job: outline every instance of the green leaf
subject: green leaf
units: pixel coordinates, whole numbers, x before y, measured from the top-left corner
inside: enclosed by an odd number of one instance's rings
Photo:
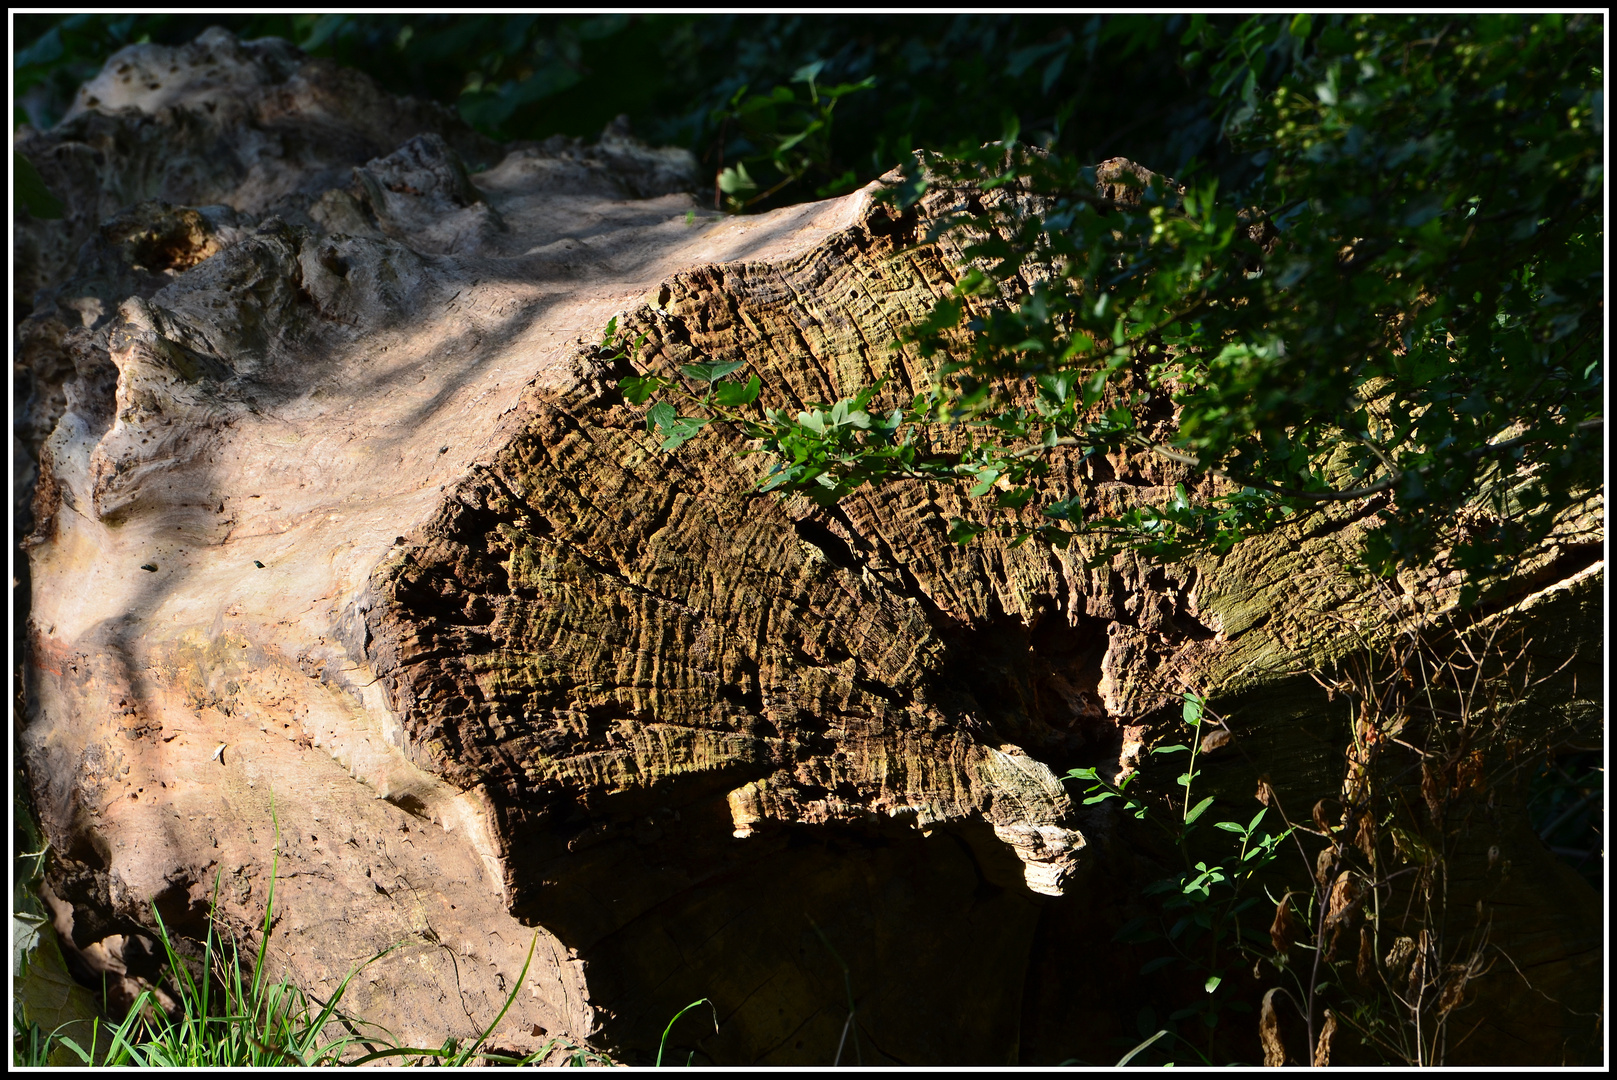
[[[1210,994],[1214,992],[1221,983],[1222,979],[1220,975],[1213,975],[1208,978],[1204,984],[1205,991]]]
[[[1169,754],[1179,752],[1187,751],[1191,748],[1184,744],[1175,744],[1171,745],[1153,748],[1150,752],[1152,755]]]
[[[798,68],[792,77],[791,82],[813,83],[826,65],[826,61],[818,60]]]
[[[63,204],[47,188],[43,179],[29,160],[22,154],[14,149],[14,208],[25,210],[33,217],[44,220],[55,220],[63,217]]]
[[[700,432],[701,428],[712,422],[705,418],[690,418],[682,417],[667,427],[667,433],[661,444],[661,448],[666,451],[671,451],[688,441]]]
[[[695,381],[712,383],[745,366],[745,361],[734,361],[730,362],[719,362],[699,363],[684,365],[681,370],[686,377]]]
[[[1207,796],[1202,800],[1185,815],[1184,822],[1187,826],[1195,821],[1214,801],[1214,796]]]
[[[678,418],[677,413],[673,405],[668,402],[662,401],[651,407],[647,412],[646,418],[648,431],[658,428],[668,430],[673,427]]]
[[[655,376],[630,376],[619,381],[618,385],[626,401],[634,405],[641,405],[664,385],[663,381]]]
[[[996,496],[995,502],[998,507],[1003,508],[1019,509],[1027,504],[1033,496],[1035,491],[1031,488],[1024,487],[1013,489],[1009,491],[1001,491]]]
[[[1226,831],[1244,835],[1246,831],[1239,823],[1226,821],[1215,823],[1214,827]]]
[[[46,920],[28,923],[24,935],[27,939],[23,962],[14,967],[13,992],[14,1015],[20,1013],[24,1021],[35,1023],[46,1032],[59,1029],[78,1037],[77,1041],[87,1046],[96,1032],[99,1009],[95,995],[75,982],[66,965],[54,930]],[[55,1065],[75,1064],[64,1056],[53,1054],[49,1063]],[[13,957],[19,947],[17,922],[14,917]],[[89,1053],[78,1050],[83,1063],[89,1064]]]
[[[754,402],[759,396],[761,385],[758,375],[752,375],[746,384],[734,382],[724,382],[715,387],[715,400],[718,405],[726,407],[736,407]]]
[[[1178,958],[1170,955],[1156,958],[1142,965],[1138,973],[1142,975],[1148,974],[1161,969],[1173,963]]]
[[[1204,699],[1193,692],[1186,691],[1184,696],[1183,717],[1185,723],[1194,726],[1199,726],[1202,718]]]
[[[951,542],[962,545],[968,544],[974,538],[987,530],[986,526],[974,524],[961,518],[954,518],[949,521],[948,538]]]
[[[21,69],[36,65],[45,65],[57,60],[63,55],[64,50],[59,27],[53,27],[41,36],[29,46],[16,52],[14,56],[14,69]]]
[[[758,185],[748,173],[745,164],[739,162],[734,166],[724,168],[719,176],[718,183],[721,191],[728,195],[736,195],[757,190]]]

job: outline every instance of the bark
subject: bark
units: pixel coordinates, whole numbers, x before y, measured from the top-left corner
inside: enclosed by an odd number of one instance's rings
[[[610,127],[600,140],[494,148],[435,107],[389,98],[354,72],[213,31],[179,50],[137,45],[116,55],[59,127],[18,141],[73,210],[64,223],[18,223],[20,443],[39,463],[26,544],[31,578],[24,758],[40,820],[59,857],[48,879],[72,943],[88,957],[150,934],[152,901],[170,925],[197,936],[217,876],[226,917],[244,931],[262,916],[272,850],[279,850],[274,954],[297,979],[328,988],[371,952],[409,942],[370,967],[350,1005],[418,1046],[478,1032],[495,1014],[537,931],[535,962],[496,1042],[522,1050],[560,1033],[642,1055],[689,1000],[712,997],[722,1025],[700,1048],[720,1064],[829,1061],[856,998],[846,1058],[915,1064],[1104,1059],[1154,993],[1134,951],[1110,942],[1137,885],[1160,873],[1107,808],[1077,806],[1057,776],[1076,764],[1121,770],[1170,727],[1185,688],[1209,694],[1293,801],[1341,783],[1341,732],[1323,730],[1324,697],[1308,678],[1404,622],[1434,620],[1457,593],[1454,580],[1411,574],[1393,590],[1371,587],[1346,565],[1369,510],[1330,509],[1217,557],[1164,567],[1127,557],[1087,570],[1083,551],[947,542],[945,521],[982,512],[916,484],[858,493],[831,511],[754,492],[761,465],[719,427],[666,455],[614,388],[630,365],[597,345],[610,318],[643,343],[634,360],[664,373],[693,360],[746,360],[772,406],[832,400],[880,377],[900,399],[929,383],[930,364],[892,339],[957,280],[957,249],[920,242],[961,193],[941,189],[904,214],[856,194],[740,219],[704,212],[688,194],[696,162]],[[1555,700],[1598,712],[1602,499],[1593,495],[1495,593],[1496,619],[1563,628],[1546,654],[1577,659],[1584,680]],[[1541,972],[1567,1001],[1513,1005],[1537,1053],[1573,1037],[1571,1014],[1600,984],[1578,953],[1599,940],[1599,904],[1553,897],[1580,886],[1520,825],[1506,822],[1519,902],[1539,910]],[[1148,457],[1056,458],[1048,486],[1083,490],[1097,509],[1160,500],[1188,471]],[[1209,764],[1211,790],[1251,792],[1256,773],[1225,752]]]

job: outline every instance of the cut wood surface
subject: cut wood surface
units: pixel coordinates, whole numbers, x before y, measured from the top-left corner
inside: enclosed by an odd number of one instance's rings
[[[187,47],[134,46],[115,55],[60,126],[17,140],[71,210],[64,222],[17,222],[19,441],[38,473],[30,516],[26,766],[40,820],[59,857],[48,883],[75,948],[114,975],[154,975],[136,954],[154,902],[170,925],[198,937],[216,879],[227,921],[245,932],[260,919],[277,850],[275,957],[298,980],[328,989],[368,956],[404,941],[357,980],[348,1005],[415,1046],[478,1033],[497,1013],[537,932],[534,965],[494,1044],[526,1051],[557,1034],[643,1055],[678,1007],[705,995],[721,1016],[701,1050],[720,1064],[825,1063],[836,1047],[853,985],[863,1061],[957,1064],[1057,1061],[1084,1046],[1101,1061],[1150,993],[1133,952],[1109,942],[1141,871],[1105,808],[1077,807],[1058,776],[1076,764],[1122,769],[1169,726],[1185,689],[1206,693],[1310,790],[1340,785],[1340,741],[1306,672],[1338,662],[1397,619],[1430,620],[1455,603],[1457,581],[1426,574],[1372,587],[1347,565],[1367,514],[1346,507],[1304,517],[1225,556],[1160,567],[1126,555],[1087,570],[1082,550],[947,541],[945,521],[982,512],[918,483],[856,493],[832,511],[755,492],[762,464],[719,425],[669,455],[614,388],[632,361],[599,343],[614,318],[634,364],[668,374],[693,360],[745,361],[772,407],[831,401],[881,377],[900,399],[928,386],[932,368],[893,339],[958,280],[958,249],[921,241],[961,193],[942,188],[905,213],[873,200],[874,189],[747,218],[699,207],[694,159],[609,128],[597,143],[490,144],[438,108],[383,95],[360,74],[213,30]],[[1496,594],[1498,619],[1561,620],[1545,655],[1584,665],[1573,699],[1597,710],[1603,502],[1592,495]],[[1599,984],[1582,958],[1599,944],[1599,900],[1543,904],[1541,971],[1569,1000],[1517,1008],[1522,1034],[1547,1047]],[[1109,509],[1161,498],[1190,471],[1149,457],[1057,454],[1046,482]],[[1521,905],[1565,887],[1553,858],[1511,822]]]

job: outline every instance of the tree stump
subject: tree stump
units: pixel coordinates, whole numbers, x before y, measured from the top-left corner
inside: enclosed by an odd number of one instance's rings
[[[178,933],[199,939],[216,884],[225,922],[250,936],[277,868],[272,956],[298,982],[330,990],[353,965],[394,944],[349,990],[348,1007],[416,1046],[476,1034],[497,1014],[537,934],[532,968],[493,1044],[525,1052],[560,1034],[642,1060],[679,1007],[708,996],[721,1024],[693,1011],[673,1039],[724,1065],[846,1061],[944,1065],[1116,1060],[1163,984],[1135,973],[1146,955],[1111,938],[1159,867],[1110,809],[1077,805],[1059,775],[1078,764],[1117,774],[1174,725],[1184,690],[1206,693],[1296,803],[1340,787],[1349,719],[1305,675],[1343,660],[1398,620],[1431,621],[1455,602],[1456,582],[1429,574],[1374,588],[1347,567],[1364,511],[1316,513],[1220,557],[1163,567],[1125,556],[1092,570],[1080,550],[947,541],[947,518],[978,513],[951,492],[911,485],[858,493],[831,510],[755,492],[761,465],[719,427],[667,454],[615,388],[631,360],[599,343],[614,317],[634,363],[666,373],[694,360],[744,360],[772,406],[834,400],[882,377],[900,398],[930,384],[930,364],[893,341],[958,280],[957,248],[921,241],[960,193],[941,188],[904,213],[860,193],[744,218],[701,209],[691,155],[646,147],[615,124],[598,140],[495,147],[438,107],[389,97],[363,77],[276,43],[210,31],[187,47],[133,46],[114,56],[59,127],[17,141],[71,209],[64,222],[18,221],[19,443],[39,464],[28,528],[27,715],[21,738],[31,793],[56,858],[47,880],[65,933],[85,962],[131,980],[154,979],[152,904]],[[1506,821],[1518,903],[1537,906],[1535,988],[1472,1047],[1528,1039],[1532,1061],[1597,1051],[1575,1014],[1598,1008],[1599,899],[1530,836],[1517,814]],[[1565,629],[1539,646],[1583,674],[1543,693],[1598,712],[1603,501],[1597,492],[1495,594],[1496,618]],[[1045,481],[1109,507],[1161,499],[1188,471],[1147,457],[1064,458]],[[1256,772],[1231,756],[1209,759],[1210,789],[1249,799]],[[1255,1019],[1236,1044],[1258,1059]]]

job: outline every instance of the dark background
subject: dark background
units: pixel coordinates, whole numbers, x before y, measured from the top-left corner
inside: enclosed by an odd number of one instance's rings
[[[688,146],[709,170],[765,150],[719,115],[739,89],[754,95],[784,84],[806,99],[806,85],[791,81],[802,66],[821,61],[821,87],[875,78],[875,85],[838,101],[829,159],[751,210],[764,209],[859,186],[901,162],[911,149],[951,150],[1017,135],[1025,142],[1071,153],[1088,162],[1124,155],[1180,179],[1209,169],[1234,182],[1247,164],[1221,137],[1205,63],[1180,40],[1191,26],[1189,16],[733,15],[167,15],[18,15],[15,22],[16,122],[47,128],[61,117],[79,83],[94,75],[113,50],[136,41],[182,44],[213,24],[246,39],[274,34],[369,74],[388,90],[444,102],[484,133],[500,139],[540,139],[560,133],[593,139],[620,112],[648,142]],[[1275,75],[1286,59],[1276,50]]]

